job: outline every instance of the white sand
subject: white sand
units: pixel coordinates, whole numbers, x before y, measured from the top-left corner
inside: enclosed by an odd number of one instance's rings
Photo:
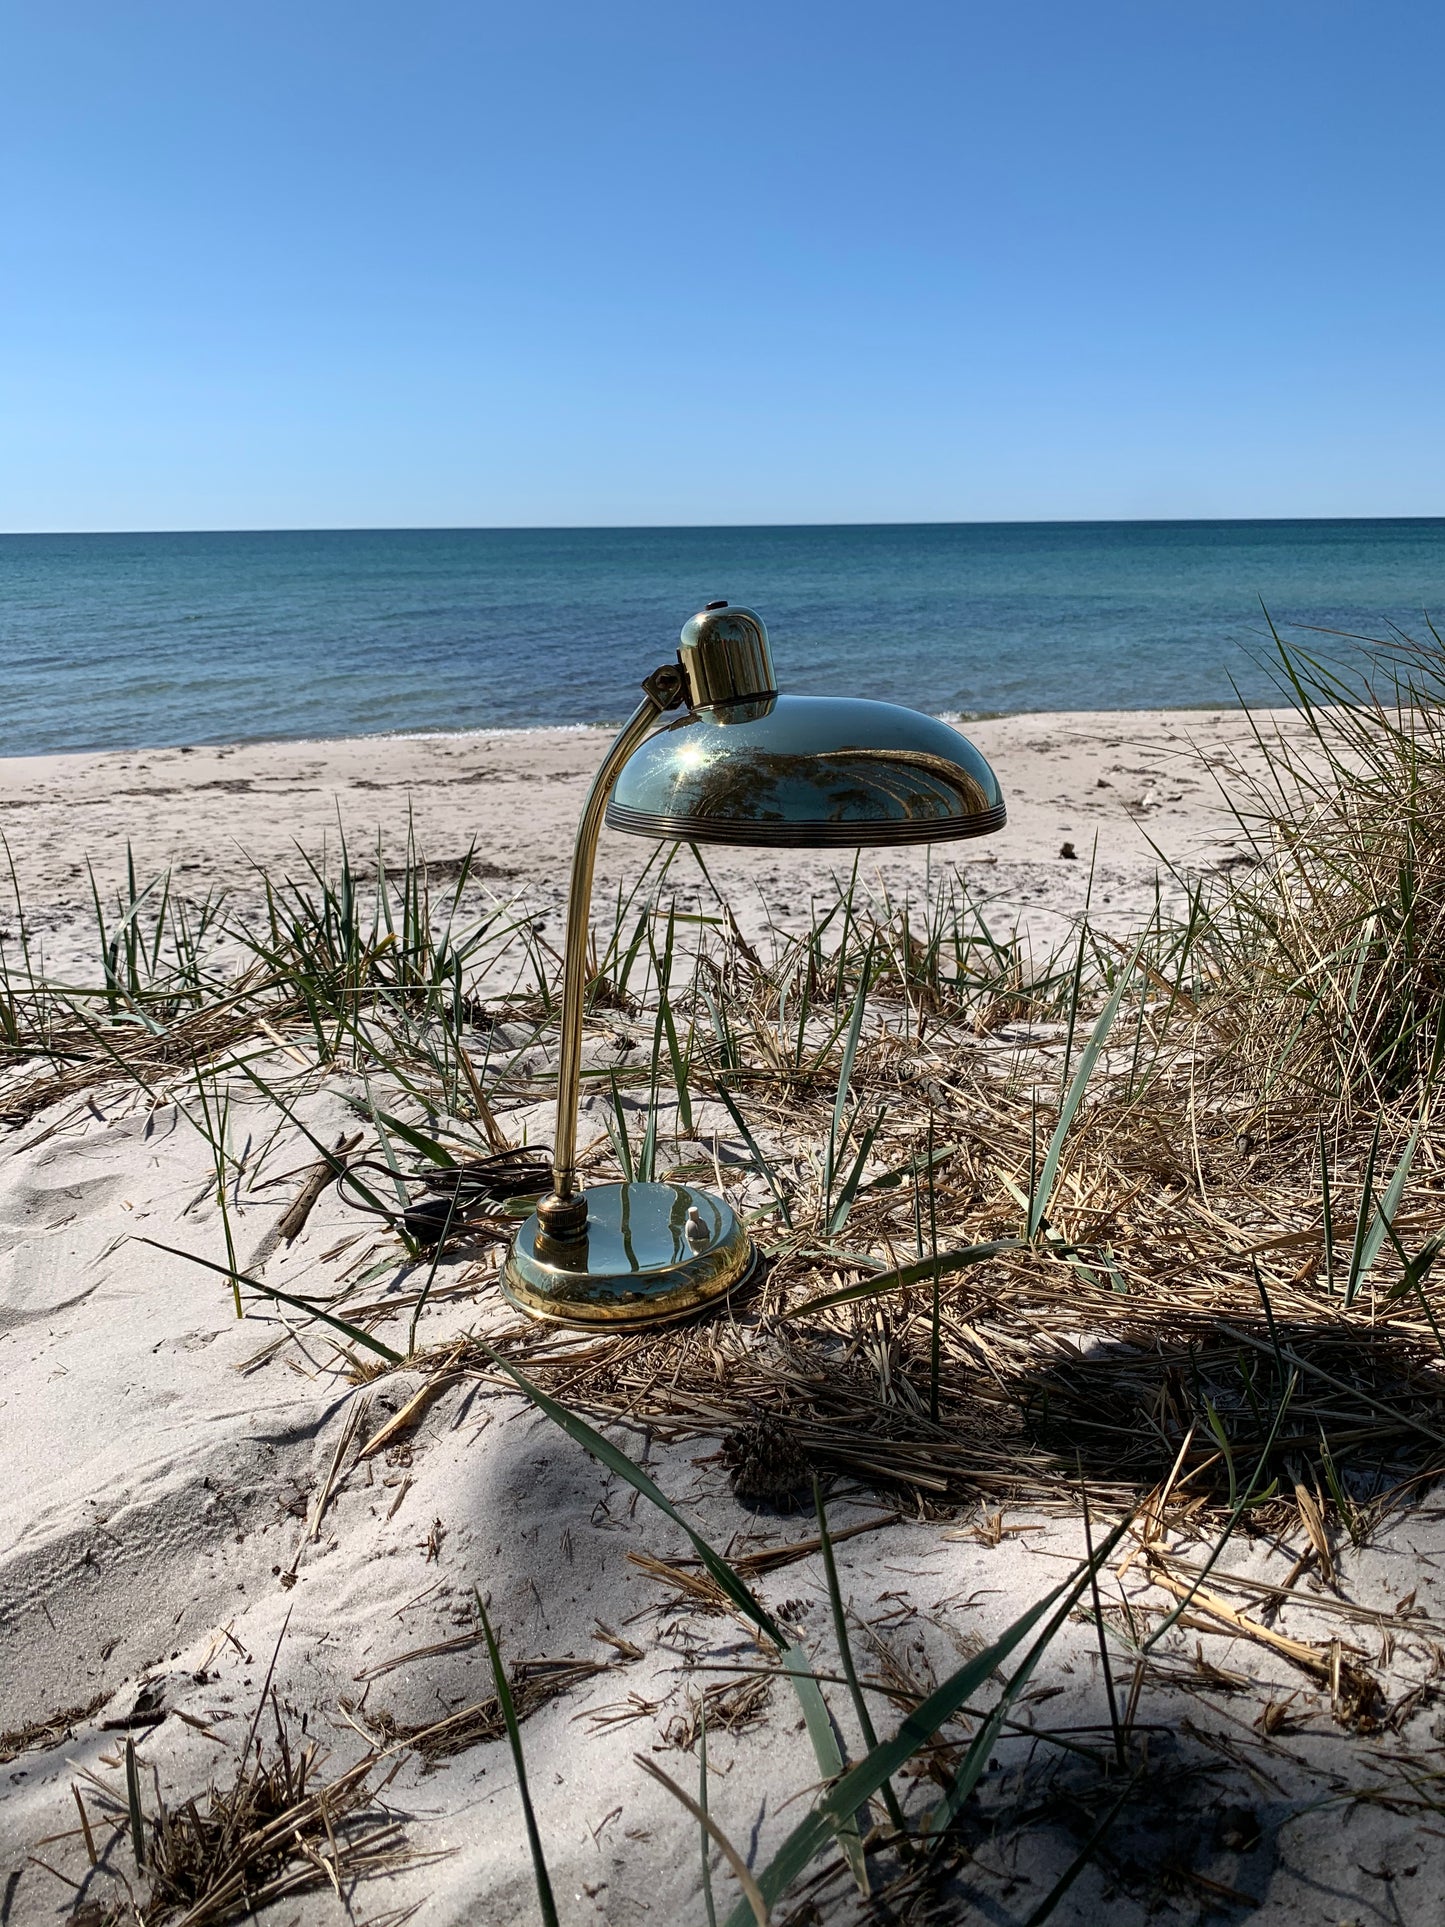
[[[235,1753],[284,1624],[275,1678],[284,1702],[346,1763],[372,1715],[418,1724],[490,1694],[485,1651],[476,1644],[382,1670],[392,1658],[470,1631],[472,1585],[483,1588],[508,1657],[616,1655],[595,1633],[601,1621],[645,1649],[535,1713],[524,1728],[531,1783],[564,1923],[701,1923],[697,1825],[632,1762],[642,1752],[694,1789],[697,1762],[664,1738],[687,1693],[726,1674],[682,1675],[686,1662],[760,1664],[757,1649],[735,1621],[660,1608],[663,1591],[625,1553],[682,1554],[681,1535],[520,1400],[468,1379],[443,1392],[408,1446],[358,1462],[351,1453],[314,1543],[305,1525],[352,1407],[369,1399],[368,1435],[409,1395],[414,1373],[355,1389],[314,1327],[300,1344],[263,1308],[236,1323],[223,1279],[137,1241],[147,1237],[216,1259],[224,1252],[208,1147],[178,1110],[110,1089],[93,1109],[64,1105],[0,1141],[0,1731],[103,1700],[65,1739],[0,1765],[0,1918],[7,1927],[60,1920],[77,1895],[27,1853],[79,1882],[86,1871],[70,1788],[85,1768],[117,1790],[125,1721],[141,1703],[167,1716],[133,1728],[149,1803],[152,1768],[170,1793],[198,1791]],[[279,866],[344,822],[355,846],[401,852],[409,808],[429,856],[457,859],[473,839],[499,883],[555,903],[597,735],[564,731],[0,761],[0,813],[38,932],[57,956],[84,966],[87,856],[106,891],[119,881],[128,836],[142,876],[167,862],[192,894],[214,883],[252,892],[244,859]],[[1259,1921],[1436,1921],[1445,1898],[1440,1841],[1413,1813],[1330,1801],[1386,1769],[1330,1723],[1326,1695],[1260,1647],[1191,1629],[1164,1648],[1180,1662],[1201,1642],[1212,1664],[1263,1685],[1211,1695],[1147,1686],[1137,1716],[1153,1731],[1142,1806],[1111,1842],[1145,1889],[1170,1860],[1260,1901]],[[1045,939],[1076,910],[1097,831],[1096,901],[1125,928],[1153,898],[1155,863],[1146,834],[1178,862],[1217,864],[1232,846],[1188,737],[1218,756],[1246,740],[1237,718],[1202,714],[1015,718],[973,726],[1009,792],[1011,825],[994,841],[947,850],[1007,923],[1021,917]],[[1076,1524],[1011,1515],[999,1544],[966,1511],[955,1523],[902,1522],[839,1547],[845,1592],[909,1663],[940,1676],[1059,1579],[1082,1548]],[[418,1902],[422,1922],[511,1923],[537,1918],[510,1757],[502,1742],[473,1747],[426,1773],[408,1753],[387,1797],[407,1821],[416,1863],[348,1896],[354,1919],[376,1922]],[[762,1723],[712,1740],[713,1811],[741,1852],[760,1866],[797,1818],[816,1770],[789,1690],[776,1683]],[[1341,1553],[1342,1592],[1388,1615],[1413,1591],[1415,1617],[1398,1619],[1396,1666],[1423,1679],[1445,1635],[1445,1535],[1434,1509],[1395,1521],[1368,1554]],[[939,1919],[1024,1921],[1079,1849],[1064,1802],[961,1867]],[[742,1511],[707,1440],[665,1445],[636,1434],[623,1441],[718,1546],[801,1540],[810,1524]],[[254,1253],[294,1194],[309,1153],[294,1132],[261,1149],[271,1121],[237,1098],[231,1142],[256,1141],[234,1220],[240,1253]],[[1045,1658],[1023,1721],[1056,1728],[1107,1721],[1092,1628],[1070,1624]],[[266,1260],[268,1282],[301,1293],[331,1290],[371,1241],[329,1190],[297,1245]],[[747,920],[805,902],[819,882],[811,859],[718,853],[711,870]],[[812,1556],[757,1581],[764,1601],[790,1617],[824,1671],[836,1670],[820,1563]],[[501,1322],[493,1289],[455,1270],[421,1330],[424,1343]],[[1091,1868],[1053,1914],[1054,1921],[1142,1923],[1150,1908]],[[1056,1753],[1016,1735],[999,1742],[983,1810],[1003,1810]],[[1280,1623],[1302,1639],[1343,1634],[1373,1655],[1382,1636],[1309,1611],[1307,1591]],[[343,1077],[303,1097],[300,1113],[319,1134],[347,1127]],[[1241,1539],[1226,1565],[1280,1578],[1290,1554]],[[1442,1764],[1426,1709],[1374,1754],[1429,1748],[1428,1770]],[[1268,1740],[1250,1725],[1265,1700],[1286,1698],[1305,1730]],[[1168,1917],[1203,1918],[1220,1893],[1181,1875]],[[340,1919],[325,1890],[270,1909],[276,1922]],[[638,859],[640,845],[609,837],[598,870],[604,891]],[[1264,1824],[1268,1844],[1249,1851],[1218,1815],[1246,1807]],[[130,1853],[92,1804],[106,1866],[135,1879]],[[884,1504],[865,1493],[837,1500],[835,1525],[876,1516]],[[1170,1771],[1188,1756],[1218,1769],[1184,1797]],[[921,855],[870,862],[892,886],[921,874]],[[851,1918],[844,1884],[817,1894],[820,1920]],[[859,1743],[844,1693],[827,1689],[848,1746]],[[720,1918],[738,1892],[715,1857]],[[401,1288],[388,1267],[375,1294]]]
[[[420,846],[433,861],[456,861],[475,841],[480,876],[560,907],[580,802],[607,737],[600,730],[569,729],[0,759],[0,817],[37,930],[81,924],[81,945],[90,940],[88,859],[106,895],[122,882],[128,841],[142,879],[169,865],[178,885],[194,896],[216,885],[254,896],[254,869],[297,868],[296,845],[316,853],[344,827],[355,861],[373,862],[378,828],[388,863],[404,853],[409,817]],[[957,863],[981,897],[998,900],[1005,923],[1023,913],[1046,940],[1079,908],[1097,836],[1094,907],[1128,928],[1153,901],[1157,842],[1172,863],[1214,865],[1236,848],[1235,828],[1224,811],[1209,766],[1252,751],[1249,728],[1233,711],[1024,715],[975,723],[969,731],[1000,772],[1010,811],[1008,827],[994,838],[935,847],[932,863]],[[747,929],[764,915],[805,915],[810,892],[828,890],[830,872],[847,869],[847,857],[712,849],[706,862]],[[650,845],[604,832],[596,874],[600,897],[636,871]],[[864,853],[863,872],[897,890],[921,879],[928,854],[914,850]],[[1073,863],[1058,854],[1066,842],[1078,853]],[[691,869],[682,888],[699,886]]]

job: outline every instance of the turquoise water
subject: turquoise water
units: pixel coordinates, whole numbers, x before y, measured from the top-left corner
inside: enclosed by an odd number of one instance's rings
[[[951,714],[1228,702],[1231,676],[1253,698],[1269,690],[1255,659],[1268,646],[1261,602],[1278,622],[1378,634],[1391,622],[1415,634],[1445,599],[1445,520],[915,525],[701,529],[312,532],[0,537],[0,753],[616,720],[640,677],[672,653],[681,622],[704,601],[722,596],[757,607],[767,621],[785,688],[880,696]]]

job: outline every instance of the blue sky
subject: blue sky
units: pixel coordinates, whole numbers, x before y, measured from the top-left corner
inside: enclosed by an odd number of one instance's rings
[[[677,0],[576,4],[377,0],[0,0],[0,529],[780,522],[1445,513],[1445,145],[1439,101],[1445,9],[1422,5],[975,0]]]

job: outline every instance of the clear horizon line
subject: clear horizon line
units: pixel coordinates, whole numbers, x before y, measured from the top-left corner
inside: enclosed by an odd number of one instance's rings
[[[1178,516],[1093,516],[897,519],[886,520],[666,522],[450,523],[245,524],[222,526],[7,529],[0,532],[0,540],[45,537],[256,534],[529,533],[596,533],[716,531],[947,528],[1208,526],[1417,523],[1445,523],[1445,514],[1300,515]]]

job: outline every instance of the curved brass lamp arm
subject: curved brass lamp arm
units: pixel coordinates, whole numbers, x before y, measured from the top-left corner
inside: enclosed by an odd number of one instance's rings
[[[549,1236],[560,1239],[579,1237],[587,1222],[586,1200],[578,1185],[575,1164],[581,1072],[581,1054],[591,897],[596,849],[608,798],[619,770],[661,714],[683,702],[683,677],[678,665],[668,663],[644,680],[644,699],[615,738],[593,780],[580,817],[574,845],[566,924],[557,1102],[554,1141],[552,1194],[538,1205],[538,1217]]]

